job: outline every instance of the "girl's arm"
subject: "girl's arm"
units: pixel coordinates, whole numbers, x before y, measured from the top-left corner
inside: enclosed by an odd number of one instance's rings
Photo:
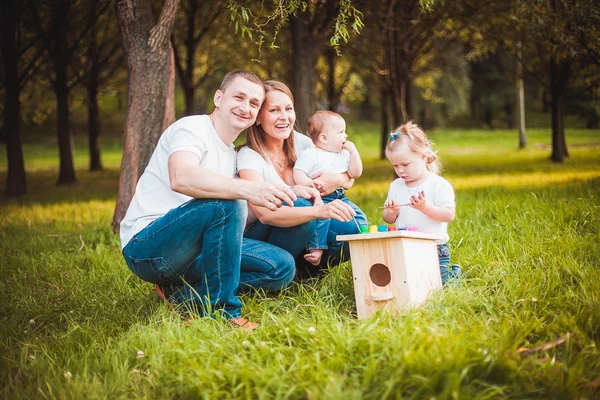
[[[273,211],[268,210],[262,207],[257,207],[250,203],[248,205],[261,223],[281,227],[290,227],[302,224],[317,219],[329,219],[334,218],[342,222],[347,222],[354,216],[355,212],[350,206],[339,200],[336,200],[326,205],[307,207],[288,207],[284,206]],[[247,169],[239,170],[239,175],[242,179],[255,182],[264,182],[264,178],[258,171]]]
[[[384,209],[382,213],[382,217],[385,222],[389,224],[394,224],[400,212],[400,208],[398,205],[398,201],[394,199],[386,201],[384,205]]]

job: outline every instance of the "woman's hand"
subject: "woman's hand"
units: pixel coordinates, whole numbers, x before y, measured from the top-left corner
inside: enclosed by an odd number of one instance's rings
[[[353,208],[339,199],[337,199],[329,203],[316,207],[318,214],[318,219],[329,219],[333,218],[341,222],[347,222],[351,220],[356,214]]]
[[[323,204],[321,197],[318,190],[314,188],[301,185],[290,186],[290,187],[296,196],[304,198],[308,200],[312,200],[314,206],[319,206]]]

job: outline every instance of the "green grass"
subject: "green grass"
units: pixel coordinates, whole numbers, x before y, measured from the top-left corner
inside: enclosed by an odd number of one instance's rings
[[[418,398],[597,398],[600,394],[600,247],[600,131],[567,131],[571,156],[562,166],[548,162],[550,134],[547,130],[528,131],[530,146],[524,151],[516,150],[516,133],[507,131],[432,131],[445,165],[445,177],[455,185],[458,205],[456,221],[449,226],[454,260],[461,264],[466,276],[461,286],[436,294],[423,306],[394,317],[383,315],[360,321],[356,320],[350,263],[341,265],[321,279],[294,284],[275,297],[258,292],[242,296],[245,314],[263,325],[251,335],[208,318],[184,325],[158,300],[151,286],[129,273],[110,228],[120,160],[119,140],[105,140],[103,157],[107,172],[88,173],[84,139],[76,139],[77,185],[56,188],[57,164],[54,141],[25,144],[30,194],[22,199],[0,201],[0,389],[1,396],[12,399],[27,398]],[[394,172],[389,164],[378,159],[377,130],[373,125],[352,125],[349,130],[365,160],[365,173],[348,195],[364,209],[373,223],[381,222],[378,206],[382,205]],[[538,347],[569,334],[569,339],[562,344],[522,357],[517,349]],[[6,160],[4,147],[0,147],[0,187],[4,187]]]

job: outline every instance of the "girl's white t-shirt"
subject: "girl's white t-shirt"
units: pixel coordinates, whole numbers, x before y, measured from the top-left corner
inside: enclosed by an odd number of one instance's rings
[[[168,166],[168,160],[170,155],[178,151],[188,151],[198,156],[200,167],[224,176],[233,177],[236,170],[236,153],[233,145],[228,145],[223,142],[213,126],[208,115],[195,115],[180,119],[168,127],[161,136],[147,166],[137,184],[135,192],[126,214],[120,225],[120,235],[122,248],[126,246],[132,237],[153,221],[164,215],[169,211],[192,199],[192,197],[171,190]]]
[[[437,174],[432,173],[417,187],[408,187],[403,180],[399,178],[391,183],[386,202],[395,198],[401,204],[406,204],[410,202],[410,197],[414,195],[417,196],[419,192],[423,191],[427,202],[439,207],[455,207],[455,196],[453,188],[449,182]],[[424,214],[420,211],[409,206],[405,206],[400,208],[399,214],[395,222],[396,228],[416,227],[422,232],[429,232],[434,234],[438,237],[437,244],[444,244],[449,240],[449,236],[447,232],[448,223],[435,221]]]

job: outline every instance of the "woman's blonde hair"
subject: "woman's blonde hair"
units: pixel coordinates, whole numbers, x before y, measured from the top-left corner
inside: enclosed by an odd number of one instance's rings
[[[248,128],[246,144],[249,148],[257,152],[268,162],[268,157],[265,145],[266,134],[261,125],[255,124]],[[288,86],[281,82],[273,80],[268,80],[264,82],[265,92],[265,98],[268,93],[272,91],[279,91],[289,96],[293,104],[294,100],[292,93]],[[288,138],[284,140],[283,150],[286,157],[288,166],[293,167],[296,161],[295,147],[294,142],[294,132],[292,132]],[[296,129],[296,125],[294,125],[293,130]],[[264,107],[266,100],[262,106]]]
[[[442,169],[441,161],[440,160],[432,149],[433,143],[427,139],[426,135],[420,127],[410,121],[405,124],[399,126],[390,133],[387,145],[385,150],[385,154],[389,159],[389,154],[399,148],[405,143],[413,153],[426,156],[427,165],[427,169],[435,174],[439,174]]]

